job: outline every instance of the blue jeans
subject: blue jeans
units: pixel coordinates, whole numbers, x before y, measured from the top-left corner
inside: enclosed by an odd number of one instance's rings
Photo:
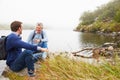
[[[39,60],[37,59],[45,60],[47,56],[47,53],[45,52],[38,52],[34,54],[33,55],[34,59],[35,57],[35,62]]]
[[[43,48],[48,48],[47,43],[48,42],[42,42],[38,43],[38,47],[39,46]]]
[[[20,54],[20,55],[13,63],[12,65],[11,63],[10,69],[16,72],[18,72],[25,68],[26,66],[28,70],[28,74],[31,76],[33,76],[34,72],[34,64],[37,60],[38,62],[38,59],[40,59],[42,55],[42,54],[42,53],[36,54],[33,54],[33,51],[29,50],[25,50],[25,52],[24,50],[22,54]],[[43,53],[44,54],[45,54],[47,53]]]

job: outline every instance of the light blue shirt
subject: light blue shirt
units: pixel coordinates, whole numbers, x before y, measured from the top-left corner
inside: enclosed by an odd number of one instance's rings
[[[43,29],[42,32],[39,34],[34,31],[31,32],[28,38],[27,42],[34,45],[37,45],[39,43],[34,43],[33,39],[34,40],[35,39],[39,39],[43,42],[48,42],[48,39],[45,31]],[[34,33],[35,35],[33,38]],[[42,37],[43,34],[43,39]]]

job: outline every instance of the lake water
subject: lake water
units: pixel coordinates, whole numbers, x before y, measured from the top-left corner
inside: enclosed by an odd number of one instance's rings
[[[48,46],[50,51],[54,52],[58,51],[56,52],[61,51],[69,51],[67,52],[73,51],[77,51],[82,49],[83,48],[90,47],[99,46],[106,42],[113,42],[114,40],[115,39],[111,37],[107,37],[95,34],[89,33],[85,33],[77,32],[70,30],[46,30],[49,42],[48,40]],[[31,31],[32,30],[23,30],[22,36],[21,34],[23,40],[26,41],[28,36]],[[12,32],[9,30],[0,30],[0,36],[5,35],[7,35]]]

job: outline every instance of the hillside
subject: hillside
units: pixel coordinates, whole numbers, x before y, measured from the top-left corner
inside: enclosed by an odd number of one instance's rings
[[[106,33],[117,32],[119,32],[120,30],[120,0],[111,0],[110,2],[97,8],[96,10],[92,11],[87,11],[83,13],[79,20],[80,21],[77,27],[76,26],[76,30],[84,32],[98,32],[98,31]]]

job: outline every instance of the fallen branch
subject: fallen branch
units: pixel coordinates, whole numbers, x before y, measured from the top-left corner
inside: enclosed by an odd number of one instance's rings
[[[93,50],[95,48],[86,48],[79,51],[75,52],[72,52],[72,54],[76,55],[76,54],[86,50]]]
[[[73,56],[75,56],[85,58],[94,58],[91,56],[86,56],[77,54]]]

